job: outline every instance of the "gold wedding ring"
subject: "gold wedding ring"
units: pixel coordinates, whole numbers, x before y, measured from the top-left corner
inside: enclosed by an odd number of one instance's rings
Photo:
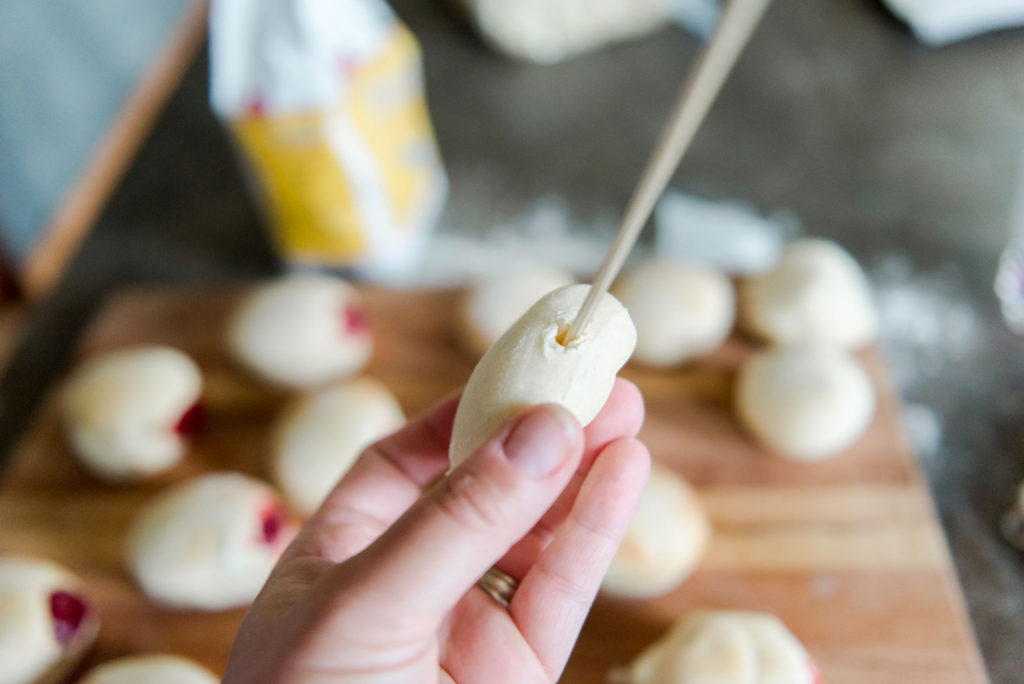
[[[508,610],[512,598],[518,587],[518,582],[509,575],[492,566],[478,581],[476,585],[480,588],[498,604]]]

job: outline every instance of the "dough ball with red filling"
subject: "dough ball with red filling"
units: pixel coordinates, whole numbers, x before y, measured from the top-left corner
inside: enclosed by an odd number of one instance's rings
[[[95,640],[100,624],[99,613],[80,579],[65,569],[51,562],[35,558],[9,556],[0,558],[0,683],[57,682],[63,680]]]
[[[240,473],[220,472],[199,476],[166,489],[145,505],[135,518],[127,540],[127,562],[129,571],[145,594],[158,603],[169,607],[217,610],[247,605],[255,598],[281,553],[297,532],[297,525],[274,490],[259,480]]]
[[[73,373],[65,385],[61,398],[63,424],[71,448],[85,466],[99,476],[114,480],[133,480],[153,475],[174,466],[187,452],[189,439],[200,426],[202,415],[200,401],[202,378],[199,368],[187,355],[178,350],[163,346],[145,346],[114,351],[86,360]]]
[[[325,275],[306,274],[281,278],[258,287],[251,291],[236,308],[228,328],[228,349],[236,360],[265,381],[288,388],[310,388],[357,373],[365,366],[371,354],[373,337],[367,316],[358,291],[342,279]]]

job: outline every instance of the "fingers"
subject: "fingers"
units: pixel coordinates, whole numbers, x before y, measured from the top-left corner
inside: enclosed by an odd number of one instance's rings
[[[584,430],[586,447],[581,465],[560,497],[539,522],[498,564],[499,568],[517,579],[521,579],[553,537],[573,506],[577,495],[597,455],[610,443],[623,437],[635,437],[641,429],[644,418],[644,405],[640,391],[632,382],[618,378],[606,403],[597,416]]]
[[[448,449],[454,417],[461,393],[456,393],[442,401],[395,433],[369,446],[328,496],[301,533],[300,543],[305,551],[320,555],[334,562],[342,561],[361,550],[397,519],[422,493],[423,488],[448,468]]]
[[[539,659],[554,680],[558,677],[567,660],[609,565],[628,526],[649,474],[650,460],[646,447],[634,438],[622,438],[608,445],[596,460],[580,491],[567,519],[524,577],[510,605],[510,613]]]
[[[359,566],[370,569],[373,577],[360,580],[371,595],[382,597],[408,615],[445,614],[500,557],[538,521],[568,483],[578,465],[583,451],[583,435],[578,423],[565,408],[555,405],[535,406],[509,424],[449,475],[443,478],[358,558]],[[338,568],[338,582],[352,581],[346,568]]]

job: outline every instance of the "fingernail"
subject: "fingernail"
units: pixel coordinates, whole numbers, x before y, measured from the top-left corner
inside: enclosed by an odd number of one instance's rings
[[[504,449],[507,458],[529,477],[539,479],[554,471],[566,458],[569,444],[577,429],[571,416],[566,409],[558,406],[547,406],[540,409],[535,409],[522,419],[505,440]]]

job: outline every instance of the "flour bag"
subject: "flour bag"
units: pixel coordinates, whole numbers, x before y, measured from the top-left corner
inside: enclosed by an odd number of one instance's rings
[[[381,0],[213,0],[210,12],[211,106],[231,133],[268,222],[274,243],[290,265],[344,269],[363,277],[394,282],[403,280],[415,265],[443,204],[447,183],[425,102],[420,50],[415,39]]]

